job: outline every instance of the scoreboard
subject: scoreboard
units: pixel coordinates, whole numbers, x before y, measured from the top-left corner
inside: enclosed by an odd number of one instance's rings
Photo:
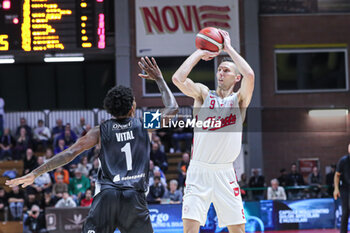
[[[25,53],[40,52],[62,52],[73,51],[96,50],[102,50],[107,49],[105,27],[106,22],[105,13],[105,0],[0,0],[0,53],[20,51]]]

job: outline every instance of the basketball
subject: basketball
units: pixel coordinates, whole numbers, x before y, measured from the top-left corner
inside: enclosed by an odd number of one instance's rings
[[[213,52],[217,52],[223,48],[223,38],[218,29],[213,27],[208,27],[204,28],[196,35],[195,44],[198,49],[207,50]]]

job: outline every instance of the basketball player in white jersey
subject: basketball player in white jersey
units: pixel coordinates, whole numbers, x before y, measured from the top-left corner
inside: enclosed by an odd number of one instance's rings
[[[250,103],[254,87],[254,72],[246,61],[233,49],[228,31],[219,30],[224,39],[224,45],[223,50],[231,57],[232,61],[224,61],[218,67],[216,75],[218,86],[216,91],[211,91],[203,84],[195,83],[188,77],[192,69],[201,59],[209,60],[220,54],[202,50],[197,50],[189,56],[172,77],[173,83],[186,95],[194,99],[194,114],[198,120],[205,120],[209,117],[214,120],[221,120],[221,127],[195,129],[194,133],[193,152],[187,175],[182,214],[184,229],[184,233],[198,233],[200,225],[205,225],[207,213],[212,202],[217,214],[220,227],[227,226],[230,233],[245,232],[245,218],[241,196],[237,178],[232,164],[239,154],[241,149],[242,127],[246,109]],[[242,79],[241,86],[239,92],[233,93],[234,85]]]

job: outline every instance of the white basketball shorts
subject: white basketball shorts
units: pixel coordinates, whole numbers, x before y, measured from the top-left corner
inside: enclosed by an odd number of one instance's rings
[[[217,214],[219,223],[219,227],[242,224],[246,223],[240,190],[232,163],[226,164],[209,164],[197,161],[191,161],[188,170],[186,180],[186,185],[184,193],[183,201],[182,218],[199,221],[201,226],[205,225],[207,217],[207,213],[211,203],[213,204]]]

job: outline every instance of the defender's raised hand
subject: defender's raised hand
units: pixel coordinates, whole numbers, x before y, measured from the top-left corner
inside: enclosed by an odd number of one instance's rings
[[[162,74],[154,58],[152,56],[151,60],[147,57],[142,57],[138,64],[141,69],[142,70],[148,74],[138,74],[139,77],[146,79],[152,80],[156,80],[163,79],[163,78]]]

